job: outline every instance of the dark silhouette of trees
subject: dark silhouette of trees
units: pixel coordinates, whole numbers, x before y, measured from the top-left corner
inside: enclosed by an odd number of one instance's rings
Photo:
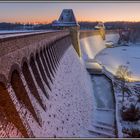
[[[140,130],[137,128],[123,128],[123,133],[127,134],[128,136],[128,138],[140,138]]]
[[[104,24],[107,30],[123,29],[126,27],[131,29],[134,30],[139,30],[140,28],[140,22],[129,22],[119,21],[115,21],[113,22],[105,22]],[[0,30],[8,30],[19,29],[23,27],[24,25],[20,23],[11,23],[1,22],[0,25]],[[96,21],[92,22],[86,21],[79,21],[80,29],[85,29],[85,30],[89,29],[90,30],[94,29],[94,27],[100,22]],[[43,24],[33,25],[33,29],[37,30],[42,29],[53,29],[52,27],[52,23],[47,23],[49,24]],[[30,27],[32,24],[27,23],[27,24],[25,25]]]
[[[23,25],[19,23],[9,23],[4,22],[0,23],[0,30],[14,30],[22,28]]]

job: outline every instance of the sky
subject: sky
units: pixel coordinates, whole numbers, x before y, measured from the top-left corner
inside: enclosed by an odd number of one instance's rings
[[[111,21],[140,21],[140,3],[127,3],[113,3],[115,2],[109,3],[105,2],[100,3],[94,2],[86,3],[88,2],[76,2],[67,2],[48,3],[50,2],[38,3],[26,3],[28,2],[20,3],[1,3],[0,1],[0,22],[13,22],[30,23],[47,23],[52,21],[58,19],[63,9],[73,9],[75,15],[77,20],[80,21],[104,21],[102,22]]]

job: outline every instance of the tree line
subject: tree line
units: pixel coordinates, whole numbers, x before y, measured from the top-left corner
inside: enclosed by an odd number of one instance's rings
[[[51,23],[47,24],[35,24],[37,25],[26,23],[28,24],[17,23],[13,23],[1,22],[0,25],[0,30],[11,30],[26,29],[32,29],[36,30],[45,29],[53,29],[52,25]],[[140,29],[140,22],[130,22],[118,21],[115,21],[111,22],[105,22],[104,24],[107,30],[120,29],[124,29],[126,27],[132,29]],[[90,30],[94,29],[94,28],[98,23],[98,21],[93,22],[85,21],[79,21],[80,29],[92,29]]]

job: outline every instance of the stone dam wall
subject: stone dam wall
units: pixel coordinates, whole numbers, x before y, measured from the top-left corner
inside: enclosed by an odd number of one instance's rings
[[[4,138],[13,137],[11,138],[20,137],[80,137],[85,130],[86,132],[86,127],[89,126],[91,119],[93,107],[92,92],[93,94],[90,78],[85,68],[73,47],[71,42],[71,38],[68,32],[59,32],[43,33],[34,35],[30,35],[1,39],[0,42],[0,137]]]

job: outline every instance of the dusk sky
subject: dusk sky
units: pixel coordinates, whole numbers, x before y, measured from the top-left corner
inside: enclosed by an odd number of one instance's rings
[[[140,3],[92,3],[64,3],[51,3],[45,2],[47,3],[0,3],[0,22],[30,22],[34,23],[35,22],[42,22],[42,23],[46,22],[50,22],[59,18],[59,14],[60,15],[62,10],[68,8],[73,10],[78,21],[140,21]]]

